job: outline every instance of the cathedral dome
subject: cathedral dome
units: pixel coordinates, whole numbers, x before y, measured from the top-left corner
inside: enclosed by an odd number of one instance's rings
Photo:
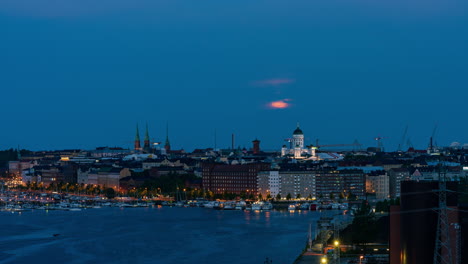
[[[298,127],[294,130],[293,135],[303,135],[303,134],[302,130]]]

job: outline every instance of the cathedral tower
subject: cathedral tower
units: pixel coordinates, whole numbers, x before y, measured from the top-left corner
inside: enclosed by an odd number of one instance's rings
[[[136,130],[136,134],[134,144],[134,150],[141,150],[140,141],[139,131],[138,124],[137,125]]]
[[[166,126],[166,139],[164,148],[165,148],[167,155],[170,150],[171,149],[169,140],[168,131],[168,123]]]
[[[149,134],[148,130],[148,126],[146,123],[146,129],[144,141],[144,148],[143,148],[145,152],[149,152],[151,151],[150,142]]]

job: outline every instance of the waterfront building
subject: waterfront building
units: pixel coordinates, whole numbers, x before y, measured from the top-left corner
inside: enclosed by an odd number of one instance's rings
[[[30,169],[25,169],[22,171],[22,175],[21,180],[22,178],[22,184],[25,185],[29,183],[37,183],[41,181],[40,175],[39,178],[36,173],[34,168],[28,168]]]
[[[63,182],[65,183],[69,183],[73,184],[77,183],[77,171],[79,167],[76,163],[69,162],[65,162],[65,163],[61,165],[63,176]]]
[[[267,197],[269,193],[269,195],[274,198],[275,197],[279,194],[280,194],[280,177],[278,169],[273,171],[260,171],[258,174],[257,189],[258,193],[262,194],[263,197]]]
[[[107,167],[103,168],[100,168],[98,172],[97,182],[97,186],[98,185],[102,187],[110,187],[116,189],[120,188],[119,187],[120,173],[121,169],[117,168]]]
[[[308,197],[312,198],[316,198],[316,175],[314,171],[298,171],[280,170],[279,174],[280,180],[280,193],[282,197],[286,197],[289,193],[293,197],[300,197],[304,198]]]
[[[88,174],[89,174],[91,170],[90,167],[86,167],[82,166],[77,170],[77,183],[80,184],[87,184],[89,183],[88,178]]]
[[[64,179],[62,169],[60,166],[52,165],[46,165],[44,166],[35,166],[34,168],[37,173],[40,177],[40,181],[46,186],[51,185],[49,184],[55,183],[64,182]]]
[[[234,165],[214,163],[202,163],[202,180],[204,189],[217,193],[224,193],[224,192],[240,194],[244,192],[248,194],[257,195],[257,176],[260,171],[265,171],[270,169],[270,164],[266,163],[261,163],[239,164]]]
[[[37,160],[29,159],[18,159],[20,160],[13,161],[9,161],[8,164],[8,169],[9,173],[18,177],[22,175],[22,171],[25,170],[30,169],[37,165],[38,164]]]
[[[359,198],[365,198],[365,173],[361,170],[338,170],[334,169],[326,170],[309,170],[287,169],[282,169],[278,170],[258,172],[258,192],[264,196],[269,193],[273,197],[279,193],[284,199],[288,194],[294,197],[329,198],[331,193],[337,199],[341,194],[345,196],[352,194]],[[379,182],[379,188],[388,188],[388,180],[387,184]],[[388,191],[382,195],[388,195]]]
[[[332,193],[334,197],[339,197],[341,194],[346,197],[351,194],[356,196],[358,200],[359,199],[365,199],[365,175],[362,170],[350,169],[337,170],[335,169],[328,170],[315,171],[316,183],[316,193],[317,197],[329,198]]]
[[[88,182],[84,184],[98,185],[102,187],[108,187],[113,188],[117,191],[120,187],[120,179],[131,176],[131,172],[129,168],[102,167],[102,168],[92,168],[88,174]]]

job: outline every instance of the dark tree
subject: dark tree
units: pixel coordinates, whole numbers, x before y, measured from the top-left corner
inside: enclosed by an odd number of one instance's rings
[[[105,196],[109,199],[113,199],[116,195],[115,190],[112,188],[106,188],[104,191]]]

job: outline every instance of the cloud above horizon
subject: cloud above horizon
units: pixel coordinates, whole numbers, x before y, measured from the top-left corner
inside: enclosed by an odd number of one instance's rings
[[[270,79],[260,80],[252,82],[252,85],[260,87],[277,87],[282,85],[294,83],[295,81],[295,79],[285,78],[272,78],[274,79]]]

